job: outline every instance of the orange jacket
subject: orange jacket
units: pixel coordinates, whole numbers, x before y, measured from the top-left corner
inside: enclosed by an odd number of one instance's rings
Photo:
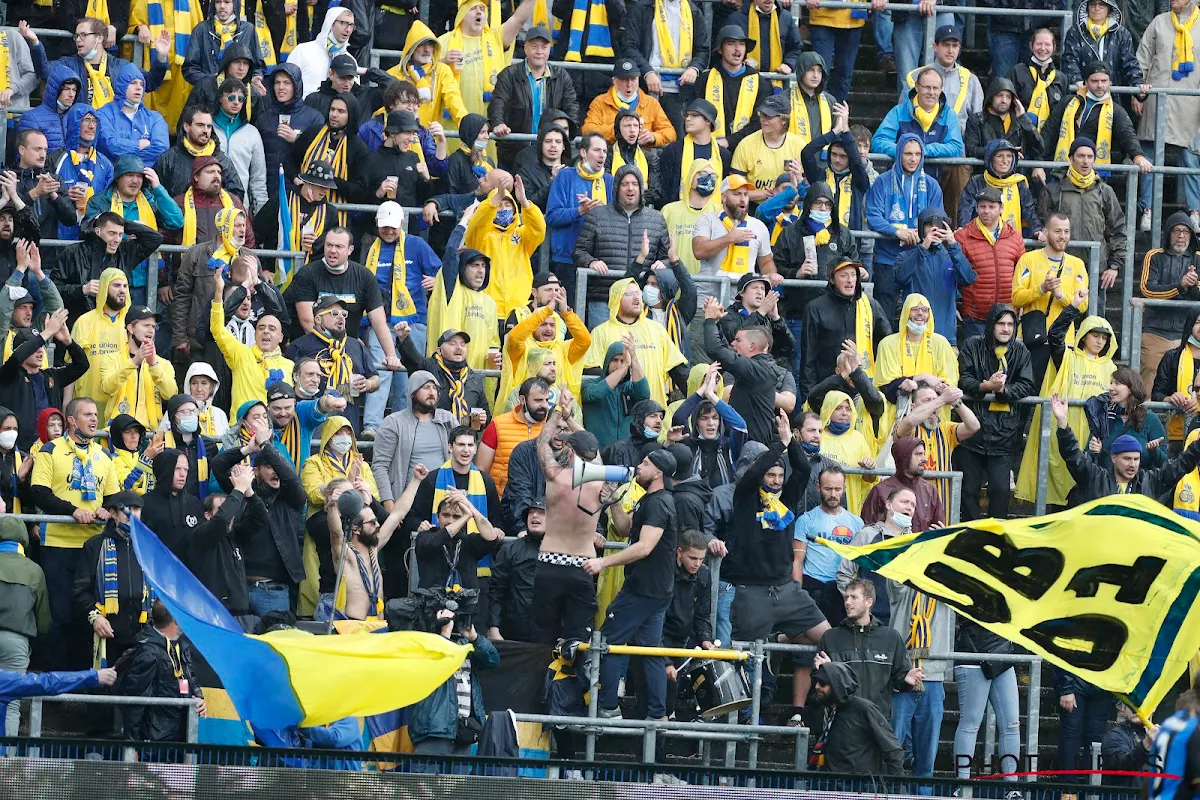
[[[539,436],[542,428],[542,423],[531,424],[526,421],[523,409],[515,409],[510,412],[493,417],[498,441],[493,462],[489,472],[495,484],[498,496],[502,497],[508,478],[508,464],[512,450],[520,443]]]
[[[676,140],[677,133],[658,100],[644,90],[639,90],[639,98],[636,110],[642,120],[644,128],[651,131],[654,135],[653,147],[661,147]],[[615,122],[618,111],[614,96],[614,90],[610,90],[595,97],[589,107],[582,129],[582,134],[597,133],[603,136],[611,145],[615,140]]]

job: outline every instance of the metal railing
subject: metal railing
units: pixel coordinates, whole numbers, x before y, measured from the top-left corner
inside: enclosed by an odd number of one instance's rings
[[[42,736],[44,703],[78,703],[92,705],[123,707],[138,706],[178,707],[187,709],[186,734],[186,743],[198,743],[199,717],[196,698],[166,698],[93,694],[64,694],[52,696],[43,696],[30,698],[29,737],[34,740]],[[123,761],[136,761],[139,747],[135,741],[122,744]],[[34,759],[41,756],[40,747],[32,746],[27,754]],[[195,763],[194,756],[189,755],[184,763]]]
[[[1166,300],[1147,298],[1132,298],[1130,302],[1132,306],[1132,333],[1140,344],[1144,322],[1145,308],[1163,308],[1194,311],[1200,308],[1200,302],[1181,300]],[[1129,353],[1130,367],[1136,372],[1140,372],[1141,362],[1141,350],[1140,345]]]

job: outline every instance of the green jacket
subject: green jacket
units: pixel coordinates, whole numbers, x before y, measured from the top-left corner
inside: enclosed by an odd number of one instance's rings
[[[21,553],[11,551],[12,543],[19,545],[22,551],[28,548],[29,542],[25,524],[10,517],[2,517],[0,521],[0,629],[20,634],[32,639],[46,634],[50,630],[51,619],[44,573],[40,567]]]

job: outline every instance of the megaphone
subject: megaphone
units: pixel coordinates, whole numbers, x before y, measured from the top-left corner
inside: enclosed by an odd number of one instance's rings
[[[585,483],[599,481],[619,483],[624,483],[632,479],[635,469],[616,465],[606,465],[587,462],[579,458],[575,458],[572,469],[572,487],[577,488]]]

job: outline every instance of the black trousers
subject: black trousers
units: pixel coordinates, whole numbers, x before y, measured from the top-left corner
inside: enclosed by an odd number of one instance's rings
[[[961,521],[966,522],[984,518],[980,503],[982,489],[985,479],[988,485],[989,510],[986,516],[1001,519],[1007,518],[1011,493],[1010,480],[1012,465],[1012,455],[1004,453],[988,455],[979,454],[960,446],[954,450],[953,463],[955,468],[963,473],[961,504]]]
[[[553,564],[538,561],[536,568],[533,590],[534,612],[537,641],[553,645],[560,639],[590,641],[598,606],[592,578],[580,567]]]

